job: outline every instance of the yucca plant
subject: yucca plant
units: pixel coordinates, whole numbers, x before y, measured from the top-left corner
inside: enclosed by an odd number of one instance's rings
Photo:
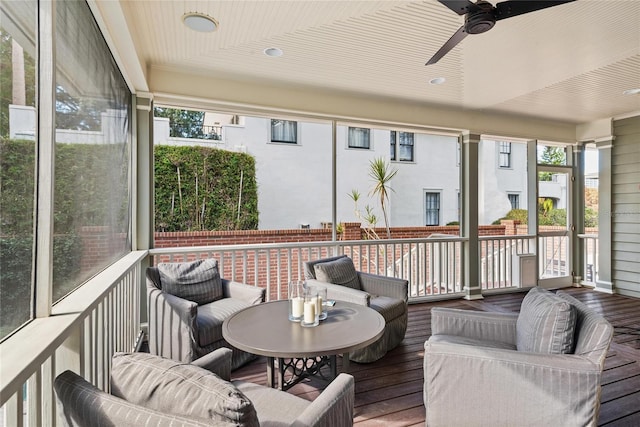
[[[381,156],[370,161],[369,176],[374,182],[374,186],[369,193],[372,196],[378,196],[386,228],[387,238],[391,238],[387,209],[387,203],[390,191],[394,191],[389,185],[390,181],[394,178],[398,171],[397,169],[392,169],[389,163],[384,160]]]

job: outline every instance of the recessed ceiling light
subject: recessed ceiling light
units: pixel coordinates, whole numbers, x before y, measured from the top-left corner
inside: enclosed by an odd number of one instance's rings
[[[640,88],[632,88],[634,89],[630,89],[623,91],[624,96],[625,95],[633,95],[640,94]]]
[[[271,57],[279,57],[283,55],[283,51],[281,49],[274,47],[269,47],[264,50],[264,54]]]
[[[447,80],[443,77],[438,77],[430,80],[429,83],[433,85],[438,85],[442,84]]]
[[[212,17],[208,15],[203,13],[194,12],[190,12],[184,14],[182,18],[184,24],[191,29],[195,31],[202,32],[212,32],[217,30],[220,24]]]

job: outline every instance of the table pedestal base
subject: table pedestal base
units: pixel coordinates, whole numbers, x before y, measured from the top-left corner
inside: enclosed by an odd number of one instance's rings
[[[276,385],[275,370],[275,363],[276,359],[272,357],[267,357],[267,380],[270,387],[279,389],[285,391],[307,378],[312,378],[317,379],[328,384],[337,376],[338,372],[336,355],[311,358],[277,358],[278,381]],[[343,356],[343,371],[348,367],[348,353]],[[347,366],[344,365],[346,359]]]

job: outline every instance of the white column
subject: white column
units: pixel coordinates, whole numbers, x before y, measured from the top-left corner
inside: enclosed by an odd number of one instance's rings
[[[612,265],[611,261],[612,253],[612,220],[613,214],[612,193],[612,152],[614,136],[607,136],[599,139],[595,141],[599,156],[598,195],[598,252],[596,288],[594,289],[607,293],[614,293],[614,286],[612,276]]]
[[[461,191],[462,205],[461,226],[462,236],[468,239],[463,246],[462,263],[463,269],[465,300],[483,299],[480,283],[480,251],[478,227],[479,223],[478,218],[478,154],[480,135],[468,132],[462,134],[461,149]]]
[[[132,177],[133,187],[132,199],[134,200],[132,216],[133,220],[132,241],[132,251],[154,248],[154,139],[153,98],[152,94],[140,92],[134,97],[135,113],[133,119],[133,129],[132,133],[134,139],[132,160],[134,177]],[[146,268],[151,264],[148,256],[141,264],[139,273],[140,293],[140,322],[146,330],[147,315],[146,274]]]
[[[573,282],[575,286],[579,285],[585,276],[584,267],[584,240],[578,238],[578,234],[584,233],[585,194],[585,165],[584,146],[581,144],[573,148],[573,180],[574,178],[571,200],[572,227],[571,231],[572,241],[572,268]]]
[[[135,97],[135,115],[133,119],[133,135],[134,139],[133,148],[133,169],[135,176],[133,180],[134,219],[133,242],[132,250],[143,250],[152,248],[154,241],[154,169],[153,164],[154,160],[153,153],[153,96],[148,93],[138,93]]]
[[[38,103],[37,128],[37,176],[35,200],[36,206],[34,266],[36,291],[35,312],[35,317],[46,317],[50,315],[52,303],[53,269],[53,236],[54,218],[53,214],[54,196],[55,118],[55,3],[50,1],[43,1],[39,3],[38,14],[38,28],[37,53],[38,73],[37,77]]]

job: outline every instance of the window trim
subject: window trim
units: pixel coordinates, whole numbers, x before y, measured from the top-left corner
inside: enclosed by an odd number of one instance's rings
[[[415,132],[411,132],[392,130],[389,137],[390,149],[390,160],[394,162],[411,163],[415,163],[415,144],[416,134]],[[404,159],[400,158],[401,148],[404,146],[411,146],[411,159]],[[399,133],[412,134],[411,144],[403,144],[400,142]]]
[[[271,118],[269,121],[269,143],[279,144],[296,145],[300,145],[299,141],[300,139],[300,134],[299,121],[294,120]],[[295,124],[295,141],[279,140],[280,139],[274,140],[273,129],[274,121],[291,122]]]
[[[347,126],[347,149],[364,150],[371,150],[372,148],[371,133],[371,129],[362,127],[352,126]],[[365,130],[367,134],[367,146],[357,146],[351,144],[351,129],[356,130]]]
[[[497,149],[498,153],[498,169],[512,169],[512,143],[508,141],[498,141],[498,145]],[[507,164],[503,166],[503,158],[507,160]],[[508,151],[503,151],[503,147],[508,147]]]
[[[442,195],[443,191],[441,190],[424,189],[423,192],[424,222],[425,226],[441,226],[442,220]],[[427,207],[428,196],[429,194],[437,195],[437,224],[428,224],[429,214]]]
[[[520,206],[520,193],[511,192],[507,192],[507,196],[511,206],[511,209],[521,209]],[[513,197],[515,196],[516,205],[518,206],[514,207],[514,204],[511,198]]]

